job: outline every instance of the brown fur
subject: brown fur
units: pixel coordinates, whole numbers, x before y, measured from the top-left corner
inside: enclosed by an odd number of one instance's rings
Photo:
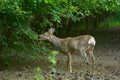
[[[59,50],[60,51],[66,53],[68,56],[68,61],[67,63],[68,67],[68,71],[71,72],[72,72],[72,65],[71,54],[80,53],[85,62],[89,63],[89,61],[86,54],[88,53],[90,56],[92,60],[93,66],[94,67],[95,62],[95,58],[93,54],[94,46],[96,46],[92,44],[88,44],[88,42],[92,37],[93,39],[95,38],[89,35],[85,35],[74,37],[70,37],[62,39],[57,37],[53,35],[53,31],[55,30],[51,29],[49,31],[44,33],[40,35],[40,40],[47,40],[54,44]]]

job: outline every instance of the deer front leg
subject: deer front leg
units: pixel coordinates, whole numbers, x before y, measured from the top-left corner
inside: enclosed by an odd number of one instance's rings
[[[72,65],[71,54],[72,53],[68,52],[68,60],[67,64],[68,72],[72,73]]]

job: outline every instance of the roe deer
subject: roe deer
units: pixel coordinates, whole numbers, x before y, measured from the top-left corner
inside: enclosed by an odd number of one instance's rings
[[[92,69],[92,73],[93,71],[95,62],[95,58],[93,53],[94,47],[96,43],[95,39],[93,39],[95,38],[89,35],[85,35],[74,37],[70,37],[63,39],[57,37],[53,35],[53,34],[55,30],[54,28],[51,28],[48,30],[49,31],[44,33],[40,35],[39,34],[40,40],[47,40],[55,45],[59,50],[60,51],[66,53],[68,56],[68,62],[67,60],[68,64],[67,62],[68,70],[70,72],[72,72],[72,68],[71,64],[72,66],[71,54],[76,53],[76,52],[81,54],[81,55],[83,59],[86,63],[90,63],[89,62],[87,55],[88,54],[90,55],[92,62],[92,66],[93,64]]]

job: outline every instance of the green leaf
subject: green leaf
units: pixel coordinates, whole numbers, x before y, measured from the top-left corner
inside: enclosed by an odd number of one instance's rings
[[[50,1],[48,0],[44,0],[45,3],[48,3]]]
[[[38,0],[38,2],[42,2],[42,0]]]
[[[52,54],[56,55],[60,53],[57,51],[52,51]]]
[[[31,39],[38,40],[38,34],[32,30],[29,26],[24,26],[22,29],[22,30],[24,33],[25,34]]]
[[[53,3],[53,1],[52,0],[48,0],[49,3]]]

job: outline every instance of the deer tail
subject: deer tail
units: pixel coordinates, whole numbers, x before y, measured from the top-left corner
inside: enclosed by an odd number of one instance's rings
[[[91,44],[95,46],[96,42],[94,38],[95,37],[91,37],[88,42],[88,44]]]

